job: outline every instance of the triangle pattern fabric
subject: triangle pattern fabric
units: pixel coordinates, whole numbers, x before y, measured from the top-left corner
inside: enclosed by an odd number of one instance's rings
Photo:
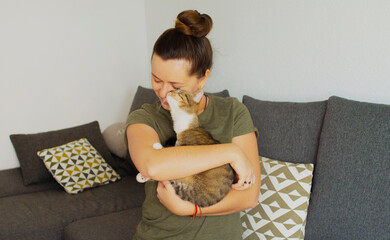
[[[111,182],[114,182],[120,179],[119,174],[110,166],[90,143],[86,138],[81,138],[81,139],[59,146],[38,151],[37,155],[42,159],[45,165],[59,184],[63,186],[66,192],[73,194],[77,194],[85,189],[94,187]]]
[[[309,202],[314,166],[313,164],[299,164],[279,161],[266,158],[260,156],[261,178],[261,185],[259,198],[257,206],[253,208],[245,210],[240,213],[243,230],[242,238],[247,240],[266,239],[304,239],[304,233],[306,222],[307,211]]]

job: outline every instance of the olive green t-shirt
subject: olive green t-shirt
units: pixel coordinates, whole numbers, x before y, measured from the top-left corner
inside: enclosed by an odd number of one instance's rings
[[[154,239],[175,240],[192,239],[209,240],[218,240],[241,239],[242,233],[242,229],[239,212],[222,216],[207,216],[192,219],[187,216],[178,216],[173,214],[162,205],[157,197],[157,181],[150,181],[145,184],[145,189],[146,197],[142,209],[142,218],[138,226],[133,239],[138,240],[150,240]],[[231,143],[234,137],[257,131],[253,124],[249,112],[246,107],[235,98],[224,98],[210,95],[208,107],[198,116],[202,127],[207,131],[217,140],[222,143]],[[144,104],[140,109],[133,112],[128,116],[127,122],[127,126],[137,123],[143,123],[153,128],[157,133],[163,145],[168,140],[175,136],[172,119],[169,112],[162,107],[159,101],[153,104]]]

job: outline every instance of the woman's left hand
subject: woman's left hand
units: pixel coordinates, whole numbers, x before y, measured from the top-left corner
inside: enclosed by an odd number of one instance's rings
[[[170,211],[175,215],[184,216],[193,214],[194,210],[194,204],[187,201],[181,199],[176,193],[173,187],[170,183],[169,181],[161,181],[158,183],[157,190],[157,196],[162,204]]]

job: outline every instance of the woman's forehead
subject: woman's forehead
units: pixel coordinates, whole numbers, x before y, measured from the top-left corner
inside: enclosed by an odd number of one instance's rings
[[[183,59],[171,59],[165,60],[158,56],[159,55],[154,55],[152,59],[152,65],[151,63],[152,70],[152,74],[156,77],[163,81],[165,81],[181,83],[185,82],[191,78],[191,76],[189,76],[189,70],[191,66],[189,62],[187,60]]]

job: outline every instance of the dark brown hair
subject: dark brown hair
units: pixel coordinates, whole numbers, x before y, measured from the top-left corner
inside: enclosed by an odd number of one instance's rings
[[[204,76],[206,70],[211,68],[213,55],[211,45],[206,36],[210,31],[212,27],[212,19],[206,14],[201,14],[195,10],[188,10],[180,13],[177,17],[175,28],[168,29],[159,37],[154,46],[153,50],[153,54],[156,54],[165,60],[172,59],[185,59],[191,63],[191,68],[189,72],[190,76],[195,75],[199,78]]]

